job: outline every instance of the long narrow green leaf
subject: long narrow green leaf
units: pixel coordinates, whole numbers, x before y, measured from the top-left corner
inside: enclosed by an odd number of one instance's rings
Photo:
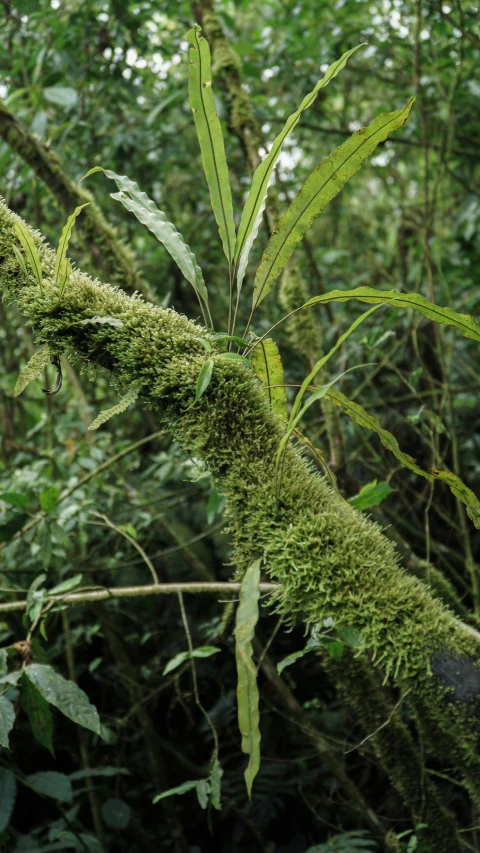
[[[34,275],[42,291],[42,271],[40,259],[37,247],[33,238],[29,230],[21,220],[17,220],[14,224],[15,231],[19,241],[21,244]]]
[[[253,177],[250,191],[244,207],[236,241],[234,259],[237,266],[237,290],[241,289],[248,259],[252,245],[257,235],[266,201],[267,193],[273,174],[274,168],[280,154],[284,142],[297,124],[303,112],[313,104],[319,91],[329,83],[345,65],[350,56],[364,45],[359,45],[344,53],[341,58],[328,67],[323,78],[318,82],[313,90],[305,96],[299,108],[289,116],[284,127],[275,139],[269,152],[257,168]]]
[[[181,234],[167,218],[165,213],[159,209],[146,193],[140,190],[138,184],[126,176],[119,175],[110,170],[106,170],[101,167],[95,167],[85,174],[81,180],[99,171],[103,172],[107,178],[114,180],[120,192],[111,194],[112,198],[121,202],[126,209],[133,213],[140,222],[146,226],[165,247],[180,269],[185,278],[193,287],[196,292],[208,306],[208,295],[202,272],[192,251]]]
[[[259,342],[259,345],[253,350],[251,361],[255,374],[264,386],[269,400],[272,411],[286,421],[288,417],[287,404],[287,397],[286,390],[284,386],[284,373],[280,355],[278,348],[273,339],[267,339]]]
[[[252,563],[247,570],[241,585],[239,605],[237,611],[235,631],[236,646],[238,720],[242,741],[242,751],[249,756],[249,762],[244,774],[249,798],[251,798],[252,785],[260,765],[259,693],[257,683],[256,668],[254,663],[252,642],[259,614],[260,578],[261,559]]]
[[[200,28],[189,31],[188,38],[190,45],[189,96],[200,146],[203,166],[209,190],[214,215],[217,223],[225,254],[231,268],[233,264],[236,239],[231,191],[221,125],[216,110],[212,87],[210,50],[207,41],[200,34]]]
[[[401,451],[397,439],[388,431],[382,428],[377,419],[368,413],[358,404],[350,400],[340,392],[329,388],[326,395],[335,405],[340,406],[355,423],[377,434],[385,447],[405,466],[418,475],[430,481],[436,479],[443,481],[448,485],[454,495],[465,504],[467,513],[476,527],[480,529],[480,502],[474,493],[454,473],[447,470],[432,468],[427,472],[417,465],[416,460],[409,455]]]
[[[411,308],[419,312],[428,319],[441,324],[452,326],[464,336],[480,342],[480,325],[474,318],[469,315],[457,313],[451,309],[438,306],[430,302],[421,294],[403,293],[395,291],[379,291],[366,286],[345,291],[335,290],[320,296],[314,297],[304,304],[303,308],[318,304],[325,304],[333,301],[340,302],[345,302],[351,299],[357,299],[362,302],[372,304],[388,302],[395,308]]]
[[[350,178],[358,172],[366,158],[373,153],[378,144],[386,139],[390,133],[403,125],[407,119],[415,99],[411,98],[407,104],[399,110],[377,116],[370,126],[358,130],[344,143],[332,152],[310,175],[278,223],[267,245],[255,277],[253,307],[257,306],[270,290],[272,285],[290,258],[296,246],[300,242],[315,219],[341,190]]]
[[[89,201],[75,208],[73,213],[69,216],[64,226],[57,249],[55,261],[54,276],[55,282],[60,288],[60,299],[63,294],[67,280],[71,271],[71,266],[66,257],[69,242],[76,219],[83,208],[89,205]]]

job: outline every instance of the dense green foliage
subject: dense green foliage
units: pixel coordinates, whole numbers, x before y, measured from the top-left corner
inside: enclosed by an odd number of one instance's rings
[[[26,598],[26,609],[2,613],[0,662],[0,742],[4,747],[0,772],[0,826],[4,850],[181,851],[429,851],[476,850],[478,800],[476,669],[460,652],[478,662],[478,635],[454,619],[476,626],[480,608],[478,500],[480,490],[478,342],[476,274],[479,259],[477,34],[474,5],[392,1],[217,3],[218,18],[236,54],[213,44],[213,91],[205,42],[191,29],[195,19],[213,34],[210,3],[16,0],[4,4],[0,34],[0,190],[11,209],[60,248],[55,256],[1,210],[2,288],[10,298],[0,308],[2,441],[0,502],[1,578],[5,603]],[[245,570],[261,553],[265,580],[281,580],[282,622],[266,601],[252,642],[257,594],[238,608],[235,634],[231,593],[94,600],[94,590],[163,582],[224,581]],[[242,218],[252,172],[287,120],[316,91],[284,144],[263,222],[261,216],[272,155],[258,171]],[[387,112],[398,128],[359,169],[358,132],[384,126]],[[272,334],[282,354],[290,421],[311,460],[307,464],[281,443],[286,415],[282,371]],[[102,288],[68,266],[67,253],[85,273],[149,295],[160,309]],[[211,334],[168,308],[201,323],[212,316],[216,333],[265,335],[247,366],[252,343]],[[456,667],[455,697],[468,706],[466,715],[433,688],[431,665],[446,684]],[[317,218],[277,283],[269,252],[284,266],[314,218],[308,199],[314,191]],[[259,670],[261,762],[256,778],[257,706],[252,651]],[[389,292],[388,305],[364,316],[373,289]],[[62,607],[61,596],[89,587],[93,599]],[[333,163],[339,168],[340,196],[323,181]],[[235,650],[240,684],[250,703],[240,703],[237,726]],[[310,299],[316,306],[294,314],[271,333],[269,328]],[[361,42],[369,42],[340,66],[330,65]],[[367,511],[379,522],[400,552],[364,517]],[[335,67],[328,89],[317,83]],[[52,397],[56,372],[64,387]]]

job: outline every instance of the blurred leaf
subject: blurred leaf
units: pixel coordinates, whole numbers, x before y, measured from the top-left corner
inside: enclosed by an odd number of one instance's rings
[[[9,734],[15,722],[15,710],[12,704],[4,695],[0,695],[0,746],[7,748],[9,748]]]
[[[19,530],[21,530],[29,519],[28,515],[21,513],[15,513],[7,517],[7,521],[0,525],[0,542],[9,542]]]
[[[260,766],[259,698],[256,669],[253,659],[253,651],[252,642],[259,615],[260,577],[261,558],[252,563],[247,570],[243,579],[240,592],[240,599],[237,611],[235,628],[237,675],[238,723],[242,738],[242,751],[249,756],[249,762],[244,774],[249,800],[251,797],[252,785]]]
[[[48,703],[34,685],[28,678],[22,678],[20,701],[21,707],[28,716],[33,736],[40,744],[48,749],[53,757],[54,753],[52,739],[53,733],[53,724],[52,715]]]
[[[31,664],[24,670],[24,677],[30,680],[46,700],[60,710],[63,714],[74,722],[100,735],[100,723],[97,710],[89,701],[85,693],[73,682],[65,679],[50,666],[42,664]]]
[[[42,771],[26,776],[26,782],[32,789],[38,793],[56,800],[60,802],[71,802],[73,794],[72,787],[69,777],[62,773],[54,771]]]
[[[67,109],[72,109],[77,104],[78,98],[77,92],[73,88],[60,86],[54,86],[50,87],[44,88],[43,93],[46,99],[51,103]]]
[[[52,588],[48,591],[48,595],[56,595],[68,592],[80,584],[82,579],[82,574],[78,574],[61,582]]]
[[[175,795],[181,795],[197,788],[199,780],[189,780],[174,788],[169,789],[160,794],[157,794],[152,801],[154,804],[167,797]]]
[[[4,501],[12,506],[19,508],[25,508],[28,504],[28,498],[24,495],[16,493],[11,493],[7,492],[0,495],[0,500]]]
[[[15,777],[12,770],[0,766],[0,831],[2,832],[8,827],[15,803],[17,789]]]
[[[104,820],[108,825],[116,829],[125,829],[129,824],[131,817],[131,808],[125,801],[118,798],[110,798],[103,803],[101,809],[101,813]]]
[[[41,508],[44,512],[49,513],[53,511],[57,506],[60,494],[59,489],[55,486],[48,486],[42,490],[39,495],[39,501]]]

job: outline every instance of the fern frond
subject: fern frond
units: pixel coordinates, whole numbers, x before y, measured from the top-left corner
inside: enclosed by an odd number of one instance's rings
[[[107,410],[101,411],[88,428],[88,430],[95,430],[115,415],[125,411],[128,407],[134,403],[138,396],[139,392],[137,388],[131,388],[126,392],[117,405]]]
[[[44,369],[51,360],[52,354],[48,346],[46,346],[34,354],[20,374],[17,379],[13,393],[13,396],[17,396],[34,380],[38,379]]]

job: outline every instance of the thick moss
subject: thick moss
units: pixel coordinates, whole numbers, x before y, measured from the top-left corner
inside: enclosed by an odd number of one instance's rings
[[[475,752],[479,731],[475,715],[479,693],[473,689],[466,702],[458,693],[449,701],[452,685],[434,665],[441,655],[470,660],[476,668],[479,657],[479,644],[455,615],[437,600],[422,582],[401,570],[396,550],[377,525],[356,511],[290,446],[287,450],[281,487],[275,481],[275,460],[283,424],[270,413],[264,393],[246,366],[216,358],[211,384],[198,404],[194,405],[195,385],[206,353],[197,339],[200,327],[171,310],[147,304],[138,296],[130,297],[118,289],[103,285],[77,270],[72,273],[61,302],[51,278],[55,255],[44,245],[40,248],[45,279],[43,296],[32,278],[27,283],[12,251],[15,215],[0,205],[0,287],[6,297],[17,302],[31,324],[38,343],[47,343],[54,352],[65,351],[84,365],[99,364],[109,369],[121,390],[136,385],[145,404],[156,409],[179,441],[189,452],[201,458],[228,499],[228,515],[235,545],[235,560],[240,574],[254,558],[263,557],[267,574],[282,584],[275,603],[293,621],[299,617],[311,624],[332,616],[337,626],[355,627],[386,675],[410,690],[417,706],[426,709],[443,737],[436,747],[442,756],[447,746],[466,774],[479,776]],[[96,315],[113,316],[123,321],[123,328],[96,324],[78,325],[79,321]],[[42,236],[32,231],[39,245]]]

